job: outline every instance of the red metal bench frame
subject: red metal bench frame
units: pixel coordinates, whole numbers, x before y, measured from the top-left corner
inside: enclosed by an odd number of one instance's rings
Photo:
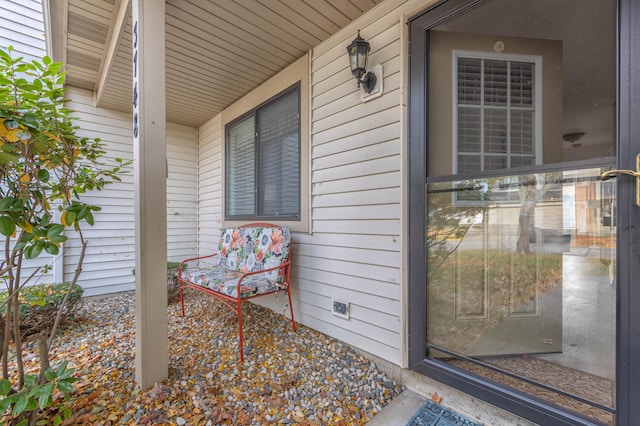
[[[182,261],[178,268],[178,277],[180,286],[181,316],[185,315],[183,288],[190,288],[209,295],[213,297],[221,302],[235,313],[238,319],[240,362],[244,362],[243,341],[243,330],[242,307],[243,302],[254,298],[264,296],[285,290],[287,294],[290,310],[292,327],[294,332],[298,331],[295,323],[290,289],[291,285],[290,274],[292,250],[292,242],[290,242],[289,250],[287,256],[279,266],[258,271],[250,272],[243,274],[238,280],[238,285],[237,298],[191,282],[183,279],[183,266],[188,263],[198,262],[204,259],[216,257],[217,253],[209,255],[187,259]],[[283,281],[277,284],[276,290],[245,297],[241,296],[240,286],[243,279],[248,276],[281,269]],[[237,228],[254,227],[267,227],[281,229],[283,228],[280,226],[264,222],[257,222],[243,225]]]

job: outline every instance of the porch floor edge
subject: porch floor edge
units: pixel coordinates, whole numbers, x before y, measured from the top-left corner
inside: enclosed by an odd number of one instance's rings
[[[484,425],[499,426],[536,426],[537,424],[516,415],[421,374],[397,365],[360,349],[353,347],[356,352],[374,362],[379,370],[386,374],[398,383],[405,386],[406,390],[396,397],[366,424],[373,426],[404,426],[411,418],[425,400],[430,399],[436,393],[442,398],[440,404],[452,411]]]

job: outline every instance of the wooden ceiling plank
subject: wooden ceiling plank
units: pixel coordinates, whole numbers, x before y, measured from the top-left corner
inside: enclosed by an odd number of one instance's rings
[[[199,126],[329,37],[345,25],[380,2],[382,0],[233,0],[166,0],[167,112],[170,121],[194,127]],[[122,4],[130,4],[132,0],[116,0],[114,5],[107,0],[49,0],[70,3],[76,27],[74,32],[65,30],[67,43],[64,47],[72,52],[77,63],[69,64],[70,84],[89,89],[89,82],[94,85],[95,97],[100,106],[131,113],[132,39],[130,19],[122,19]],[[98,42],[98,35],[105,41]]]
[[[85,54],[88,54],[94,56],[99,59],[101,57],[104,47],[103,45],[92,40],[88,40],[73,34],[69,34],[68,39],[68,50],[77,50]]]
[[[215,94],[223,99],[221,103],[226,103],[231,99],[237,98],[239,94],[246,92],[247,88],[237,88],[232,90],[224,87],[226,86],[218,80],[204,80],[196,75],[186,72],[182,69],[173,66],[167,70],[168,75],[175,77],[175,81],[172,81],[170,85],[175,87],[184,89],[185,94],[191,90],[197,89],[198,93],[206,96],[209,94]]]
[[[197,91],[199,96],[207,98],[212,98],[202,102],[209,104],[216,101],[212,97],[220,97],[220,104],[226,105],[231,100],[236,99],[248,89],[243,90],[239,88],[234,90],[223,90],[224,85],[217,81],[204,81],[200,80],[195,76],[184,73],[179,73],[179,69],[173,68],[166,72],[176,80],[167,85],[173,87],[185,94]],[[183,96],[186,98],[190,98],[190,96]]]
[[[220,111],[228,105],[228,102],[220,102],[217,98],[214,102],[215,97],[211,96],[207,99],[203,98],[195,104],[189,99],[184,97],[184,91],[174,87],[169,87],[167,94],[167,107],[176,110],[183,110],[188,111],[189,114],[203,114],[209,116],[209,118],[213,117],[216,113],[216,111]]]
[[[239,45],[236,40],[233,40],[233,35],[228,33],[217,35],[215,29],[208,24],[203,23],[201,27],[189,25],[190,15],[186,15],[182,12],[178,12],[167,17],[167,26],[173,26],[173,34],[198,45],[203,49],[214,51],[221,56],[232,58],[244,67],[258,69],[262,70],[266,69],[272,72],[276,72],[283,68],[290,62],[267,54],[255,46],[250,46],[246,44]]]
[[[104,45],[106,41],[109,27],[109,22],[101,23],[78,13],[74,12],[68,12],[68,31],[70,35],[72,34],[82,38],[96,42],[102,45]]]

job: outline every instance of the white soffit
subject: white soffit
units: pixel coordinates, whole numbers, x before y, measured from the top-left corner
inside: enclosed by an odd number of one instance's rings
[[[166,0],[166,39],[167,115],[168,121],[193,127],[198,127],[232,103],[299,58],[383,0]],[[126,112],[131,111],[132,95],[132,77],[131,54],[132,33],[130,13],[130,0],[62,0],[65,10],[64,19],[52,23],[54,34],[64,33],[65,37],[63,53],[57,52],[56,57],[67,64],[67,85],[95,91],[98,106]]]

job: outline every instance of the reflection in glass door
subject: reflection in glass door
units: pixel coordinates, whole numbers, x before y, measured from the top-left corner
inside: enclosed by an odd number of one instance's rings
[[[609,182],[601,182],[598,168],[431,183],[427,188],[427,294],[428,300],[427,337],[429,356],[487,378],[507,385],[609,424],[613,424],[615,369],[615,226],[611,214],[615,201],[615,187]]]
[[[614,1],[588,0],[486,0],[429,28],[425,39],[427,100],[425,217],[426,241],[426,336],[427,358],[501,384],[605,424],[615,424],[616,330],[616,197],[614,183],[600,180],[600,171],[616,163],[616,5]]]

